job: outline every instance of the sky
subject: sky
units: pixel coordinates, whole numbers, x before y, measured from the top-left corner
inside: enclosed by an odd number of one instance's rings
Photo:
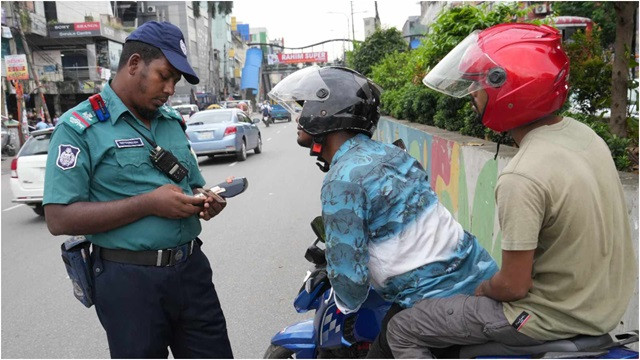
[[[356,40],[364,40],[364,26],[363,17],[375,17],[375,8],[374,1],[298,0],[272,0],[264,1],[235,0],[232,15],[236,17],[238,23],[249,24],[251,28],[263,27],[267,29],[268,39],[284,38],[286,47],[300,47],[313,44],[324,40],[336,38],[351,38],[352,31],[351,24],[351,2],[353,6],[354,31]],[[378,11],[383,29],[394,27],[401,31],[404,24],[408,17],[420,15],[420,6],[418,1],[412,0],[379,0],[378,5]],[[330,60],[342,56],[342,42],[332,42],[326,44],[302,50],[284,50],[293,53],[319,51],[327,51]],[[349,44],[347,50],[351,49]]]

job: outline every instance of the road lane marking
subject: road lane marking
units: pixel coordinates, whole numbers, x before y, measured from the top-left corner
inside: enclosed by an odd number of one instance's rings
[[[272,138],[268,138],[266,141],[270,141]]]
[[[238,162],[234,162],[230,164],[229,163],[229,167],[235,166],[237,163]]]
[[[23,206],[27,206],[24,204],[20,204],[13,206],[9,208],[3,210],[3,211],[7,211],[12,210]]]

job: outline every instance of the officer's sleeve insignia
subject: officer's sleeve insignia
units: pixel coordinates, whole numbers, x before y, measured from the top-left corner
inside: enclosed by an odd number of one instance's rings
[[[56,163],[57,166],[63,170],[67,170],[75,167],[77,162],[78,154],[80,153],[80,149],[71,145],[64,144],[59,145],[58,157]]]

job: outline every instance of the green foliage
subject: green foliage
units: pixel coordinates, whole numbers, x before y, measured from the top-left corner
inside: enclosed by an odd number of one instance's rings
[[[603,49],[600,40],[600,31],[595,29],[589,37],[583,31],[579,31],[573,34],[571,41],[563,46],[570,59],[570,75],[569,80],[572,98],[576,100],[581,110],[591,115],[595,114],[600,110],[610,107],[611,101],[611,88],[610,84],[612,75],[611,52]]]
[[[378,63],[385,55],[403,51],[409,47],[402,37],[402,33],[395,28],[383,30],[377,30],[363,42],[358,44],[354,44],[353,57],[349,63],[349,67],[351,67],[365,76],[369,76],[372,66]]]
[[[601,29],[602,35],[599,40],[602,47],[607,48],[612,47],[615,40],[616,22],[616,13],[613,6],[613,2],[605,1],[559,1],[552,4],[555,15],[560,16],[577,16],[590,18],[594,22],[596,27]]]

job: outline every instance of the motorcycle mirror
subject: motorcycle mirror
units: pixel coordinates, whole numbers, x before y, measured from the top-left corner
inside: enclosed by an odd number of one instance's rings
[[[322,216],[316,216],[318,217],[314,218],[310,225],[311,225],[313,231],[319,240],[324,243],[325,241],[325,233],[324,224]]]
[[[326,263],[326,259],[324,250],[321,249],[314,245],[313,245],[309,247],[308,247],[305,253],[305,259],[306,259],[314,264],[319,266],[327,264]]]

